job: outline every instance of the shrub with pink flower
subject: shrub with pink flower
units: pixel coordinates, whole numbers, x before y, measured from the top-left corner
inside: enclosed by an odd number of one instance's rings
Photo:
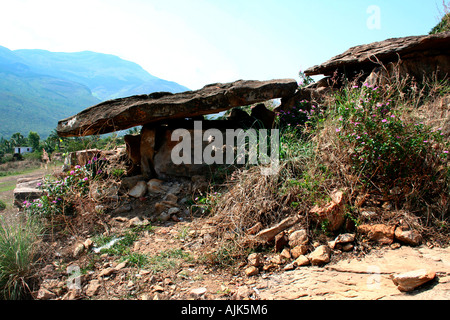
[[[88,193],[90,180],[91,179],[101,172],[97,159],[93,160],[85,166],[76,165],[73,169],[69,171],[63,179],[57,180],[53,178],[46,178],[39,188],[44,191],[44,195],[32,202],[24,201],[24,208],[28,213],[37,214],[44,216],[48,216],[60,214],[67,214],[73,212],[73,200],[78,197],[82,197]],[[96,172],[92,172],[92,170],[96,170]]]
[[[366,84],[361,89],[353,87],[343,91],[337,98],[335,121],[337,125],[336,133],[342,142],[345,149],[352,150],[350,158],[353,170],[360,176],[362,181],[380,186],[388,190],[396,186],[406,186],[411,189],[411,183],[416,183],[416,187],[421,184],[417,181],[411,182],[414,178],[440,181],[442,175],[437,168],[442,167],[447,167],[449,145],[443,138],[440,130],[433,130],[422,122],[416,123],[404,119],[395,101],[391,99],[385,100],[380,88],[372,88]]]

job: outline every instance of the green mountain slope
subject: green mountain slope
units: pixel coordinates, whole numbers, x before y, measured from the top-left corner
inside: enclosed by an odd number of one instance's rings
[[[19,58],[5,48],[0,47],[0,135],[8,139],[14,132],[20,132],[25,136],[30,131],[34,131],[44,138],[56,127],[58,120],[68,116],[100,101],[92,95],[90,89],[82,84],[45,75],[35,73]]]
[[[84,109],[105,100],[158,91],[181,92],[189,89],[176,83],[160,79],[151,75],[135,63],[123,60],[116,56],[86,51],[75,53],[56,53],[43,50],[18,50],[12,51],[0,45],[0,137],[9,138],[14,132],[20,132],[26,136],[29,131],[35,131],[44,139],[56,126],[58,121],[79,112]]]
[[[122,97],[159,91],[168,91],[173,93],[187,91],[188,89],[176,83],[160,79],[150,74],[137,64],[129,61],[124,60],[114,55],[104,54],[87,51],[72,53],[65,53],[51,52],[43,50],[15,50],[14,53],[29,65],[33,71],[80,83],[85,85],[90,88],[93,94],[102,101]]]

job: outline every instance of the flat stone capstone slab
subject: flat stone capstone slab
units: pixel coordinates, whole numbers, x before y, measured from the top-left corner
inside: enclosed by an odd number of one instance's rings
[[[160,122],[165,120],[191,118],[223,111],[236,107],[249,105],[273,99],[292,96],[298,87],[296,80],[292,79],[280,79],[265,81],[241,80],[224,84],[218,83],[208,85],[199,90],[174,94],[165,92],[159,92],[146,95],[139,95],[107,101],[88,108],[75,115],[58,122],[57,132],[60,137],[83,136],[108,133],[141,125]]]

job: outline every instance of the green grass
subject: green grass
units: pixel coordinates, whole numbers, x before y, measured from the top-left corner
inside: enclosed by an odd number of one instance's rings
[[[189,253],[185,252],[181,249],[171,249],[162,251],[157,254],[153,256],[148,257],[148,260],[145,266],[155,273],[170,269],[174,269],[178,268],[184,262],[192,261],[193,259]]]
[[[33,278],[34,268],[37,262],[37,243],[42,232],[41,225],[35,220],[29,218],[26,223],[20,222],[8,223],[4,220],[0,220],[0,299],[12,300],[25,299],[30,297],[31,286]]]
[[[5,192],[10,191],[15,189],[16,185],[16,181],[10,181],[6,182],[0,183],[0,192]]]

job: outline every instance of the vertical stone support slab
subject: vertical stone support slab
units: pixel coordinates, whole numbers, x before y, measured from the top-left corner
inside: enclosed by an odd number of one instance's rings
[[[125,135],[124,137],[124,141],[126,145],[126,152],[129,159],[131,160],[132,164],[131,168],[128,169],[127,172],[128,175],[140,174],[141,156],[140,149],[141,139],[141,135]]]
[[[156,176],[154,166],[155,145],[156,139],[156,129],[152,124],[142,126],[140,144],[141,168],[142,174],[146,180]]]

